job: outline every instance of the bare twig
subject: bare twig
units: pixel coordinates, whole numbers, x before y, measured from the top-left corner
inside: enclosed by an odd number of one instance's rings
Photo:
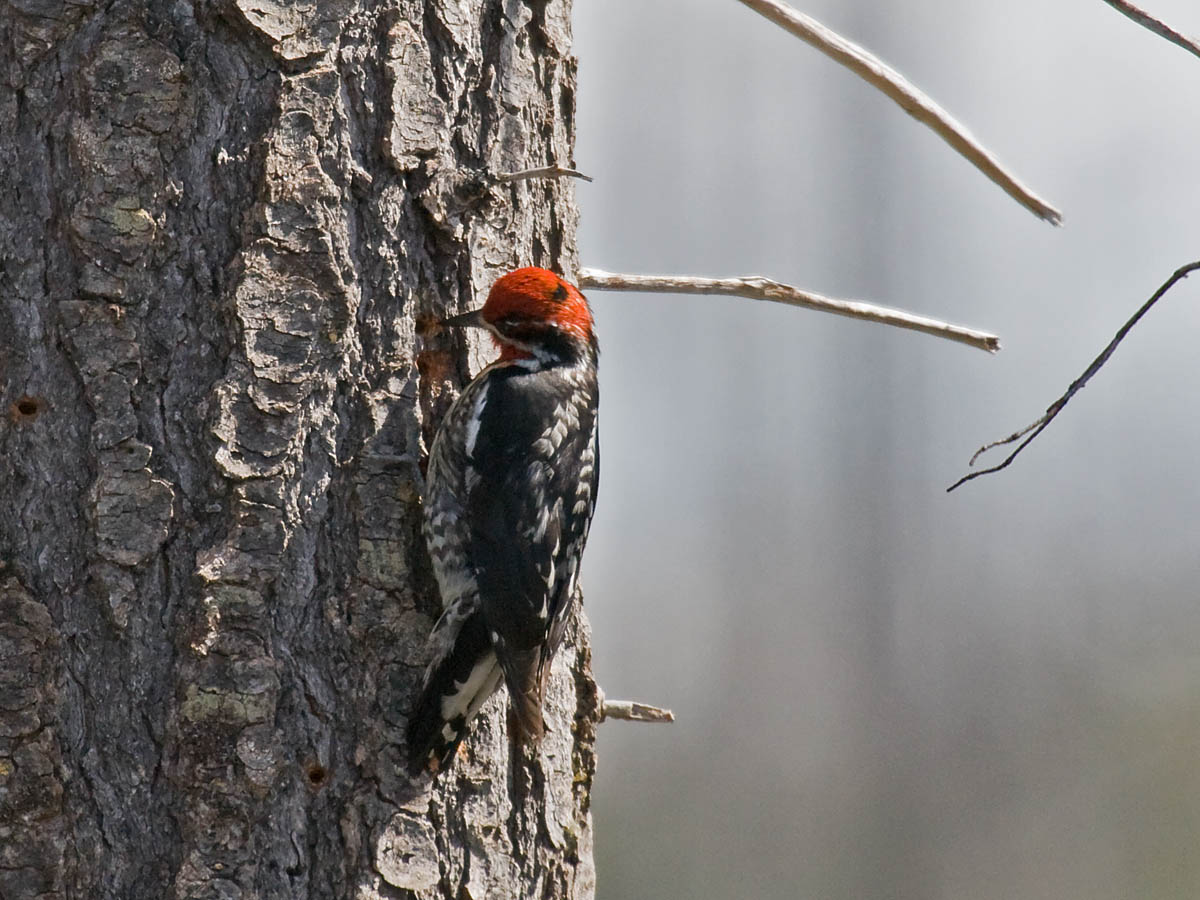
[[[566,177],[577,178],[587,182],[593,182],[593,178],[577,170],[558,166],[547,166],[510,173],[501,173],[494,176],[495,181],[499,183],[506,183],[541,178],[559,178]]]
[[[602,700],[600,711],[600,722],[608,719],[655,723],[670,723],[676,721],[672,710],[663,709],[632,701],[624,701]]]
[[[741,296],[752,299],[776,302],[904,328],[959,342],[994,353],[1000,349],[999,338],[995,335],[892,309],[861,302],[835,299],[809,292],[759,276],[717,279],[688,276],[666,276],[615,274],[591,268],[581,268],[577,274],[580,287],[590,289]]]
[[[1171,276],[1138,310],[1122,327],[1106,347],[1081,376],[1072,383],[1064,394],[1053,403],[1039,419],[1009,436],[982,446],[972,457],[968,465],[973,465],[982,454],[997,446],[1010,444],[1024,438],[1008,457],[995,466],[967,474],[947,488],[947,493],[975,478],[1001,470],[1010,465],[1026,446],[1044,430],[1078,391],[1082,389],[1108,360],[1120,343],[1137,322],[1179,281],[1187,277],[1191,272],[1200,270],[1200,260],[1178,268]]]
[[[1150,14],[1125,0],[1104,0],[1112,7],[1130,19],[1146,28],[1152,32],[1186,50],[1196,56],[1200,58],[1200,43],[1186,35],[1179,32]]]
[[[863,48],[842,37],[810,17],[777,0],[739,0],[744,4],[801,39],[850,70],[887,95],[913,117],[929,127],[985,175],[1021,204],[1040,218],[1055,225],[1061,224],[1062,214],[1024,185],[1012,174],[959,123],[935,102],[923,93],[903,76]]]

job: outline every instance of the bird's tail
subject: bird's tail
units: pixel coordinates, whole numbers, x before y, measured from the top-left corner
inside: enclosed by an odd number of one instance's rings
[[[467,732],[469,724],[483,704],[499,686],[502,674],[481,614],[474,614],[464,621],[446,656],[434,662],[427,673],[420,698],[408,721],[407,738],[409,766],[414,773],[424,770],[436,773],[447,768]]]
[[[548,670],[542,649],[537,647],[527,650],[506,652],[503,667],[504,679],[509,691],[513,713],[514,732],[513,737],[522,744],[538,744],[544,735],[543,705]]]

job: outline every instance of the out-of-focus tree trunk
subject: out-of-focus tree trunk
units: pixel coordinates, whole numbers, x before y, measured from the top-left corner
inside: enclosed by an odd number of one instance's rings
[[[418,686],[436,595],[420,536],[420,464],[438,418],[470,372],[463,346],[425,326],[433,317],[473,305],[501,271],[528,263],[574,272],[576,215],[569,184],[542,180],[495,186],[486,174],[571,162],[575,79],[567,0],[401,0],[126,2],[12,0],[0,13],[0,386],[0,898],[590,897],[593,891],[589,806],[596,707],[583,622],[555,665],[547,738],[537,761],[510,760],[501,695],[492,701],[452,772],[436,785],[409,782],[400,765],[404,717]]]

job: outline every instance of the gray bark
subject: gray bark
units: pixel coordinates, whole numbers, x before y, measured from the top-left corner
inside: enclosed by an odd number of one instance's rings
[[[551,730],[537,757],[509,752],[502,694],[490,702],[455,767],[434,786],[408,780],[401,768],[404,717],[417,689],[437,598],[420,534],[421,463],[439,417],[483,355],[428,328],[435,317],[473,305],[500,272],[526,263],[574,272],[576,214],[569,183],[541,180],[495,186],[486,175],[572,161],[575,67],[570,51],[569,0],[395,0],[131,2],[13,0],[0,14],[0,179],[0,898],[589,897],[593,894],[589,800],[596,707],[583,620],[556,662],[547,715]]]

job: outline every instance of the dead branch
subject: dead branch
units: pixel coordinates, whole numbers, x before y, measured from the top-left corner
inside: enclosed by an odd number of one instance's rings
[[[1022,429],[1006,437],[984,445],[970,458],[969,467],[983,454],[994,447],[1010,444],[1024,438],[1008,457],[995,466],[967,474],[947,488],[947,493],[975,478],[1001,470],[1010,465],[1026,446],[1036,438],[1061,411],[1073,396],[1078,393],[1109,359],[1119,344],[1139,320],[1178,282],[1194,271],[1200,270],[1200,260],[1178,268],[1165,283],[1138,310],[1122,327],[1107,346],[1092,363],[1046,411],[1041,417]]]
[[[604,697],[603,692],[599,692],[600,721],[604,721],[609,719],[653,723],[671,723],[676,720],[672,711],[633,701],[609,700]]]
[[[833,299],[759,276],[717,279],[700,277],[615,274],[592,268],[581,268],[577,274],[579,286],[586,289],[739,296],[754,299],[781,303],[912,330],[965,344],[994,353],[1000,349],[1000,339],[992,334],[893,309],[858,301]]]
[[[1125,0],[1104,0],[1112,7],[1130,19],[1146,28],[1152,32],[1186,50],[1196,56],[1200,58],[1200,43],[1193,39],[1177,31],[1165,23]]]
[[[493,176],[496,183],[508,183],[539,178],[560,178],[565,177],[576,178],[588,182],[593,182],[593,178],[577,170],[558,166],[548,166],[508,173],[501,173]]]
[[[909,114],[927,126],[1014,199],[1038,217],[1055,225],[1061,224],[1063,214],[1024,185],[947,112],[899,73],[863,48],[844,38],[810,17],[777,0],[739,0],[745,5],[806,42],[851,71],[888,96]]]

